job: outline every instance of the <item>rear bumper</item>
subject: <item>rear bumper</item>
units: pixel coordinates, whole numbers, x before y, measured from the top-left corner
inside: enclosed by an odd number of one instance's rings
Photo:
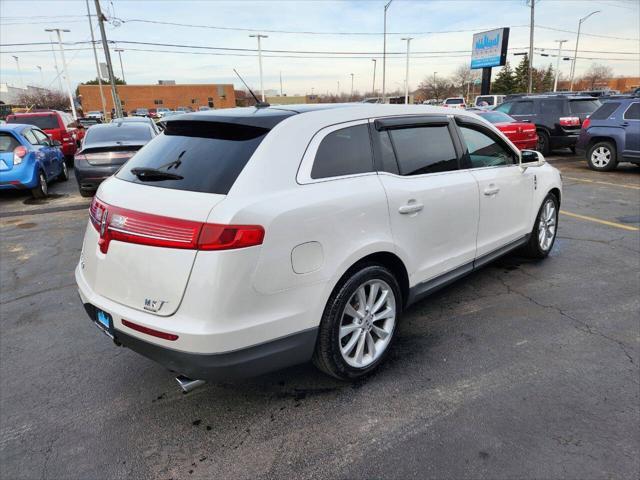
[[[535,150],[537,146],[537,139],[529,139],[531,140],[517,141],[513,141],[514,145],[520,150]]]
[[[0,190],[30,189],[35,187],[38,182],[37,168],[33,168],[35,166],[31,163],[24,165],[19,165],[10,170],[0,172]]]
[[[171,371],[184,375],[190,378],[214,381],[252,377],[264,374],[309,361],[314,351],[317,333],[317,328],[312,328],[261,344],[229,352],[214,354],[202,354],[182,352],[150,343],[118,330],[114,330],[114,341],[162,365]],[[89,304],[84,304],[85,308],[90,317],[95,321],[95,307]]]
[[[93,166],[89,165],[85,162],[76,161],[74,165],[75,175],[79,188],[86,190],[96,190],[102,182],[114,174],[119,169],[121,165],[109,166]]]

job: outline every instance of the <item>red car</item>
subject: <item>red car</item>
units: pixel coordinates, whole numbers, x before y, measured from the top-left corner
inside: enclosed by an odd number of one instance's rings
[[[61,142],[61,148],[63,153],[67,159],[72,159],[78,148],[78,143],[83,135],[78,129],[72,116],[65,112],[53,110],[49,111],[41,111],[30,113],[19,113],[8,115],[6,121],[10,124],[27,124],[36,126],[42,130],[54,140]]]
[[[538,138],[535,125],[530,123],[519,122],[505,113],[487,110],[472,110],[475,113],[491,123],[503,133],[504,133],[511,142],[520,150],[535,150],[537,145]]]

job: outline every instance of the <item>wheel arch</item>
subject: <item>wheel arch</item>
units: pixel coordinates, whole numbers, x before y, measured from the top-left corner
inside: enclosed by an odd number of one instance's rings
[[[616,138],[611,136],[599,135],[593,135],[590,139],[587,145],[587,156],[590,149],[596,144],[600,142],[611,142],[616,150],[616,155],[619,148]]]

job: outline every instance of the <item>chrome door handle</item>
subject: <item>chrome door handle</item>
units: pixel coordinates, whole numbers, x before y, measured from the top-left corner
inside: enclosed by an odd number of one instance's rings
[[[422,204],[414,203],[410,203],[399,207],[399,209],[398,210],[400,214],[408,214],[417,213],[421,211],[424,207],[424,205]]]
[[[500,190],[498,187],[489,187],[491,188],[486,188],[484,191],[484,195],[486,196],[490,196],[498,194]]]

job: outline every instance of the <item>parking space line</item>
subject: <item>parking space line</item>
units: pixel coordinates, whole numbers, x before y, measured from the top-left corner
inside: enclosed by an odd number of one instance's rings
[[[600,219],[588,216],[578,214],[570,212],[564,210],[560,210],[560,213],[571,217],[583,220],[601,224],[630,231],[640,231],[640,228],[633,226],[623,224]]]
[[[582,182],[587,183],[592,183],[605,185],[618,187],[625,188],[640,190],[640,186],[633,185],[627,184],[620,184],[609,182],[600,181],[568,176],[562,175],[563,180],[564,179]]]

